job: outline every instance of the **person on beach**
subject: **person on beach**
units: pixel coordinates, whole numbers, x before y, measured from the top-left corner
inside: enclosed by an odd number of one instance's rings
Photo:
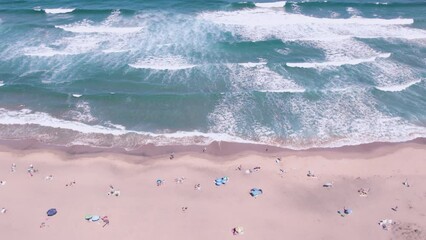
[[[12,173],[16,171],[16,165],[14,162],[11,167],[11,171]]]
[[[105,216],[100,219],[104,222],[103,228],[104,227],[107,225],[109,225],[110,221],[109,222],[108,216]]]
[[[32,164],[30,164],[29,169],[28,167],[27,171],[30,175],[32,178],[34,171],[35,173],[35,170]]]
[[[76,181],[73,181],[67,184],[66,183],[66,187],[75,185],[76,183]]]
[[[410,187],[410,183],[409,185],[408,180],[407,178],[403,183],[404,186],[409,187]]]

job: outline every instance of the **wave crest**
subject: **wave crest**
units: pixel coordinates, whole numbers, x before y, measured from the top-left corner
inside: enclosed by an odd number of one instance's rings
[[[50,14],[59,14],[70,13],[74,11],[76,9],[74,8],[54,8],[52,9],[43,9],[45,13]],[[36,9],[33,10],[37,11],[37,7]]]

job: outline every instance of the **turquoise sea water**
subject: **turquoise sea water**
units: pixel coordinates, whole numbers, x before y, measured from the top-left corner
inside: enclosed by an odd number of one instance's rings
[[[46,1],[23,0],[19,1],[0,1],[0,139],[36,139],[45,143],[64,145],[82,144],[96,146],[134,148],[147,143],[160,145],[175,144],[205,144],[215,140],[263,143],[297,149],[315,147],[328,147],[366,143],[403,141],[426,136],[426,2],[405,0],[395,1],[294,1],[267,3],[195,0],[100,1]]]

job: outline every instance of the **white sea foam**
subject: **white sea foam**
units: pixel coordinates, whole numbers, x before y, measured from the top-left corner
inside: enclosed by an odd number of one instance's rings
[[[368,72],[371,73],[374,83],[377,89],[384,91],[401,91],[405,89],[414,84],[420,83],[421,75],[413,69],[406,65],[402,63],[391,61],[386,60],[379,62],[375,62],[368,66],[369,67]]]
[[[61,14],[73,12],[76,9],[74,8],[56,8],[52,9],[44,9],[45,12],[49,14]]]
[[[268,63],[264,62],[248,62],[246,63],[238,63],[238,65],[248,68],[258,67],[259,66],[265,65]]]
[[[361,14],[359,10],[355,8],[351,7],[348,7],[346,10],[348,13],[354,17],[359,16]]]
[[[281,8],[285,6],[286,2],[287,1],[279,1],[275,2],[269,2],[255,3],[256,8],[257,7],[266,8]]]
[[[27,56],[42,57],[50,57],[62,55],[74,55],[86,53],[90,51],[95,50],[99,46],[103,39],[99,37],[96,38],[84,35],[78,35],[80,36],[65,37],[56,41],[51,44],[51,46],[47,46],[43,44],[39,46],[35,47],[29,47],[23,49],[23,54]]]
[[[414,81],[402,84],[397,85],[383,86],[376,86],[376,89],[383,91],[390,92],[397,92],[402,91],[410,87],[411,86],[421,82],[422,80],[419,79]]]
[[[283,76],[276,72],[270,69],[266,64],[266,62],[262,62],[258,63],[247,63],[229,64],[227,65],[230,72],[230,78],[232,90],[236,92],[243,91],[275,92],[303,92],[306,90],[294,82],[293,80],[284,78]]]
[[[63,116],[79,122],[90,123],[97,121],[97,118],[92,114],[90,105],[88,102],[84,101],[78,101],[75,106],[75,108],[66,112]]]
[[[82,25],[78,26],[72,26],[74,25],[68,26],[64,25],[62,26],[54,26],[57,28],[63,29],[63,30],[76,33],[100,33],[121,34],[125,34],[134,33],[138,32],[142,30],[142,27],[121,27],[101,26],[86,26]]]
[[[289,88],[285,89],[280,89],[264,90],[258,90],[259,92],[272,93],[302,93],[306,91],[305,89],[301,88],[296,88],[294,89]]]
[[[381,58],[386,58],[390,57],[391,53],[384,53],[377,56],[372,57],[368,58],[351,59],[340,61],[319,62],[315,62],[295,63],[287,63],[285,64],[289,67],[306,68],[319,68],[336,67],[346,65],[355,65],[363,63],[372,62],[376,61],[376,59]]]
[[[185,59],[179,56],[167,56],[165,57],[150,57],[143,59],[140,60],[135,63],[131,64],[128,65],[131,67],[141,69],[165,70],[181,70],[188,69],[198,66],[193,64],[188,63]]]
[[[79,98],[83,95],[79,94],[72,94],[72,96],[76,98]]]
[[[24,109],[16,111],[0,108],[0,124],[11,125],[25,125],[32,124],[39,126],[65,130],[71,130],[83,134],[100,134],[118,136],[122,136],[128,134],[136,134],[143,138],[141,143],[152,143],[158,145],[168,145],[172,144],[189,145],[203,145],[211,143],[213,141],[226,141],[231,142],[254,143],[254,142],[242,139],[237,137],[222,133],[204,133],[196,131],[188,132],[181,131],[173,133],[156,133],[126,130],[123,126],[114,124],[108,122],[106,125],[110,126],[92,125],[86,124],[79,121],[72,121],[56,118],[46,113],[33,111],[28,109]],[[79,143],[91,145],[94,139],[89,136],[78,135],[82,139],[75,139],[72,143]],[[16,136],[17,139],[23,136]]]
[[[206,12],[200,15],[201,18],[217,23],[229,25],[234,25],[256,27],[273,27],[293,25],[305,25],[309,24],[322,25],[355,25],[409,25],[413,23],[414,19],[405,19],[401,18],[393,19],[367,18],[320,18],[297,14],[292,14],[282,11],[278,11],[266,9],[249,9],[251,10],[231,11]]]
[[[287,99],[280,99],[276,98],[270,99],[267,104],[273,109],[280,109],[277,113],[278,118],[286,119],[286,115],[290,114],[296,116],[299,128],[285,125],[279,127],[284,129],[289,137],[283,144],[293,144],[297,146],[314,147],[335,147],[347,145],[352,145],[375,142],[379,141],[383,142],[407,141],[418,137],[426,136],[426,128],[412,124],[399,117],[394,117],[382,112],[376,108],[376,101],[368,91],[360,89],[347,92],[339,92],[332,94],[325,95],[318,101],[311,101],[299,95],[295,95],[291,98]],[[314,135],[315,139],[312,140],[305,137]]]
[[[3,81],[0,81],[0,87],[4,86],[5,85]]]
[[[201,19],[213,22],[234,33],[241,36],[246,40],[253,41],[260,41],[270,39],[281,39],[285,41],[335,41],[340,39],[361,38],[398,38],[409,39],[426,38],[426,30],[404,27],[413,23],[414,19],[409,19],[397,18],[393,19],[367,18],[358,17],[354,18],[319,18],[300,14],[286,13],[285,11],[270,9],[249,9],[251,10],[227,11],[205,12],[197,16]]]
[[[29,51],[23,54],[27,56],[42,57],[51,57],[59,55],[74,55],[79,53],[74,53],[70,52],[53,50],[54,49],[48,48],[44,48],[40,49],[34,49],[33,51],[29,50],[26,51]]]
[[[102,50],[102,52],[107,53],[120,53],[132,51],[129,49],[104,49],[106,50]]]

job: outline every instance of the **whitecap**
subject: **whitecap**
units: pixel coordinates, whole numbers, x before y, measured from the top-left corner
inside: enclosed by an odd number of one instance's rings
[[[72,94],[72,96],[76,98],[79,98],[83,95],[81,94]]]
[[[140,60],[135,63],[132,64],[128,64],[130,67],[140,69],[164,70],[179,70],[190,69],[197,66],[197,65],[192,64],[188,63],[185,59],[179,56],[168,56],[164,57],[150,57],[143,59]]]
[[[5,85],[3,81],[0,81],[0,87],[4,86]]]
[[[45,12],[49,14],[61,14],[73,12],[76,9],[74,8],[55,8],[53,9],[44,9],[44,13]]]
[[[28,124],[33,124],[38,126],[66,130],[70,130],[84,134],[98,134],[120,136],[128,134],[137,134],[142,142],[138,144],[151,143],[158,145],[169,145],[173,144],[188,145],[205,145],[215,141],[222,141],[248,143],[254,143],[253,141],[245,140],[238,137],[223,133],[205,133],[197,131],[181,131],[170,133],[157,133],[128,130],[123,126],[109,122],[106,123],[107,126],[97,125],[91,125],[81,122],[81,120],[88,121],[92,121],[86,112],[83,112],[82,115],[75,115],[76,121],[60,119],[43,112],[36,112],[29,109],[11,110],[0,108],[0,124],[20,126],[18,125],[28,126]],[[79,134],[75,140],[69,144],[75,144],[80,143],[86,145],[92,145],[95,139],[88,135],[87,136]],[[87,111],[87,105],[83,104],[83,110]],[[118,144],[123,144],[123,142],[119,140]],[[84,117],[84,119],[79,119],[79,117]],[[14,136],[18,138],[23,136]],[[100,136],[96,136],[97,140]],[[36,137],[43,137],[37,135]]]
[[[238,65],[248,68],[258,67],[259,66],[265,65],[268,63],[264,62],[248,62],[246,63],[238,63]]]
[[[321,18],[268,9],[252,9],[248,10],[205,12],[198,15],[200,19],[212,22],[229,31],[230,31],[248,41],[261,41],[271,39],[280,39],[284,41],[333,41],[345,39],[358,38],[394,38],[411,39],[426,38],[426,31],[421,29],[404,27],[404,26],[413,24],[414,20],[409,18],[396,18],[392,19],[372,18]]]
[[[66,31],[77,33],[100,33],[121,34],[127,34],[134,33],[138,32],[142,30],[142,27],[121,27],[101,26],[84,26],[80,25],[70,26],[59,26],[59,25],[54,27],[62,29]]]
[[[269,2],[255,3],[256,8],[257,7],[264,8],[281,8],[285,6],[286,2],[287,1],[279,1],[275,2]]]
[[[305,68],[322,68],[333,67],[337,67],[345,65],[355,65],[363,63],[372,62],[376,61],[376,59],[381,58],[387,58],[391,56],[391,54],[389,53],[384,53],[377,56],[372,57],[368,58],[350,59],[345,60],[341,61],[337,61],[319,62],[315,62],[295,63],[286,63],[286,66],[290,67]]]
[[[391,92],[397,92],[402,91],[416,84],[421,82],[422,80],[419,80],[421,79],[410,82],[396,85],[384,86],[376,86],[375,88],[382,91]]]
[[[260,92],[271,93],[304,93],[306,90],[302,88],[295,88],[293,89],[290,88],[286,89],[280,89],[264,90],[256,90]]]
[[[268,67],[266,62],[261,62],[257,63],[249,63],[227,64],[230,74],[229,78],[231,82],[230,83],[233,91],[238,92],[242,91],[243,92],[257,91],[264,92],[303,92],[306,90],[290,79],[287,79],[278,73],[272,70]]]
[[[120,53],[132,51],[129,49],[105,49],[101,51],[104,53],[108,53],[106,54],[111,53]]]

